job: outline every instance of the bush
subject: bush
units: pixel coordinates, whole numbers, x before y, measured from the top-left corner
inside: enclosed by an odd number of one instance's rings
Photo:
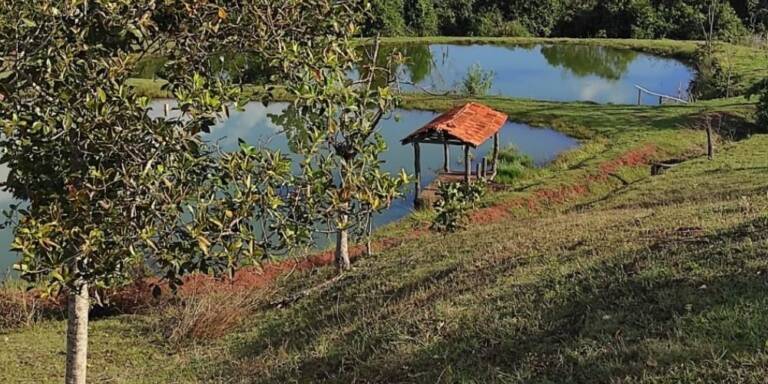
[[[0,333],[19,328],[30,326],[43,319],[58,318],[63,318],[65,310],[54,298],[43,299],[33,291],[28,291],[25,284],[12,280],[11,283],[0,284]]]
[[[739,89],[736,85],[740,83],[739,76],[734,73],[733,67],[727,64],[728,60],[719,60],[716,56],[718,52],[711,52],[703,45],[697,53],[698,57],[696,61],[698,63],[696,79],[691,86],[691,94],[698,99],[710,99],[737,96],[744,93],[744,89]]]
[[[258,308],[261,296],[248,289],[210,292],[206,292],[186,297],[175,305],[168,306],[161,315],[160,327],[163,334],[171,343],[177,345],[195,341],[209,341],[223,337],[236,328]]]
[[[439,199],[434,205],[436,215],[431,225],[431,229],[439,232],[454,232],[464,228],[462,221],[470,209],[474,208],[476,204],[486,193],[486,184],[482,181],[477,181],[467,184],[462,182],[454,183],[440,183],[438,186],[438,193]]]
[[[404,7],[403,0],[375,0],[371,2],[372,7],[371,16],[366,26],[366,35],[373,36],[379,33],[384,36],[401,36],[406,34],[406,27],[403,12]]]
[[[433,36],[438,35],[438,18],[432,0],[405,0],[404,18],[406,26],[411,34],[419,36]]]
[[[469,69],[462,82],[461,93],[467,96],[475,97],[480,96],[485,96],[491,89],[496,74],[492,71],[487,71],[483,70],[480,64],[474,64]]]
[[[499,10],[494,10],[489,12],[480,14],[475,22],[478,35],[483,36],[508,37],[528,37],[532,35],[530,33],[526,28],[519,20],[514,20],[510,21],[505,19]]]
[[[756,84],[749,90],[748,95],[751,99],[752,96],[757,96],[758,98],[756,117],[758,125],[764,130],[768,130],[768,79],[766,79]]]

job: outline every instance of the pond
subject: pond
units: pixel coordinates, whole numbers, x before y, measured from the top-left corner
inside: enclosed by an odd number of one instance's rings
[[[262,145],[287,152],[288,148],[285,136],[281,134],[282,128],[274,123],[270,116],[282,113],[288,106],[284,103],[273,103],[266,107],[259,103],[249,103],[243,112],[233,112],[230,118],[223,122],[208,135],[209,140],[218,142],[223,150],[237,150],[239,137],[254,145]],[[578,141],[551,129],[533,128],[525,125],[508,122],[500,133],[502,148],[513,144],[523,153],[530,155],[537,165],[543,165],[552,160],[559,154],[578,145]],[[401,168],[413,174],[413,155],[411,146],[401,146],[400,140],[416,129],[426,124],[437,116],[436,112],[413,110],[398,110],[396,114],[399,118],[390,118],[382,121],[381,131],[389,146],[389,150],[383,154],[384,169],[396,174]],[[437,171],[442,168],[442,146],[425,144],[422,148],[422,169],[424,186],[433,181]],[[406,216],[412,209],[412,186],[409,186],[409,192],[405,198],[396,201],[391,208],[375,218],[375,224],[379,226]],[[8,251],[11,235],[9,228],[0,232],[0,271],[5,272],[17,257]],[[10,195],[3,192],[0,196],[0,209],[5,209],[14,201]],[[490,151],[491,144],[487,143],[476,151],[476,157],[480,158]],[[461,169],[459,148],[455,148],[453,157],[457,162],[451,166],[455,169]],[[162,111],[168,101],[158,100],[153,103],[153,111]],[[0,178],[4,180],[7,174],[7,169],[1,169]]]
[[[552,101],[588,101],[600,103],[636,104],[638,95],[636,84],[654,92],[681,98],[687,97],[688,89],[695,77],[695,71],[679,60],[661,57],[630,50],[587,45],[562,44],[558,45],[499,45],[411,44],[391,47],[400,50],[409,60],[398,71],[400,80],[416,85],[404,85],[404,89],[412,91],[428,90],[436,93],[460,89],[461,84],[471,67],[478,65],[485,71],[491,71],[495,74],[489,94]],[[646,95],[642,100],[643,104],[658,104],[658,98]]]

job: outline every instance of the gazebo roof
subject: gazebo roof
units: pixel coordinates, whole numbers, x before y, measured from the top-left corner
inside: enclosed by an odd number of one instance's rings
[[[487,106],[477,103],[470,103],[458,106],[439,116],[429,123],[402,140],[403,145],[418,142],[434,142],[455,141],[475,147],[479,146],[499,131],[505,124],[508,118],[506,114],[494,110]]]

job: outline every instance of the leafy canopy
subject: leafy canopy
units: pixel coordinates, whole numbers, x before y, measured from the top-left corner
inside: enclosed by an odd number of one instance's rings
[[[323,0],[274,2],[270,1],[122,0],[10,0],[0,3],[0,110],[2,161],[11,170],[5,187],[23,202],[14,214],[15,238],[12,248],[22,254],[16,267],[27,280],[44,283],[52,291],[63,287],[74,288],[86,283],[107,288],[133,278],[135,271],[149,268],[165,277],[173,287],[181,282],[179,276],[192,271],[223,273],[311,239],[310,215],[304,207],[313,191],[298,187],[287,156],[243,144],[237,153],[223,154],[202,136],[229,114],[229,107],[242,107],[241,87],[222,68],[221,47],[253,53],[275,67],[291,50],[286,41],[315,53],[314,36],[330,39],[343,29],[327,29],[349,13],[331,13],[342,1]],[[178,116],[149,117],[149,99],[137,96],[125,83],[143,57],[160,54],[168,58],[160,73],[178,104]]]

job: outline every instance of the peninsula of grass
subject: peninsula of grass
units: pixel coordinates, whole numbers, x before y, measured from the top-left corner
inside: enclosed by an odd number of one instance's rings
[[[497,37],[443,37],[390,37],[381,39],[384,44],[483,44],[516,45],[549,44],[584,45],[633,50],[681,60],[696,68],[703,65],[700,52],[705,42],[697,41],[623,39],[585,39],[563,38],[539,38],[527,37],[519,38]],[[768,68],[764,64],[768,59],[768,53],[761,48],[725,43],[714,43],[712,60],[717,67],[730,73],[729,81],[731,82],[732,96],[743,95],[752,85],[768,76]],[[139,95],[155,98],[166,98],[170,95],[162,89],[165,81],[158,79],[147,78],[136,78],[129,81]],[[244,92],[254,100],[260,99],[265,87],[257,85],[246,85]],[[291,96],[277,87],[275,96],[279,100],[290,100]],[[371,40],[361,40],[361,44],[368,44]]]

